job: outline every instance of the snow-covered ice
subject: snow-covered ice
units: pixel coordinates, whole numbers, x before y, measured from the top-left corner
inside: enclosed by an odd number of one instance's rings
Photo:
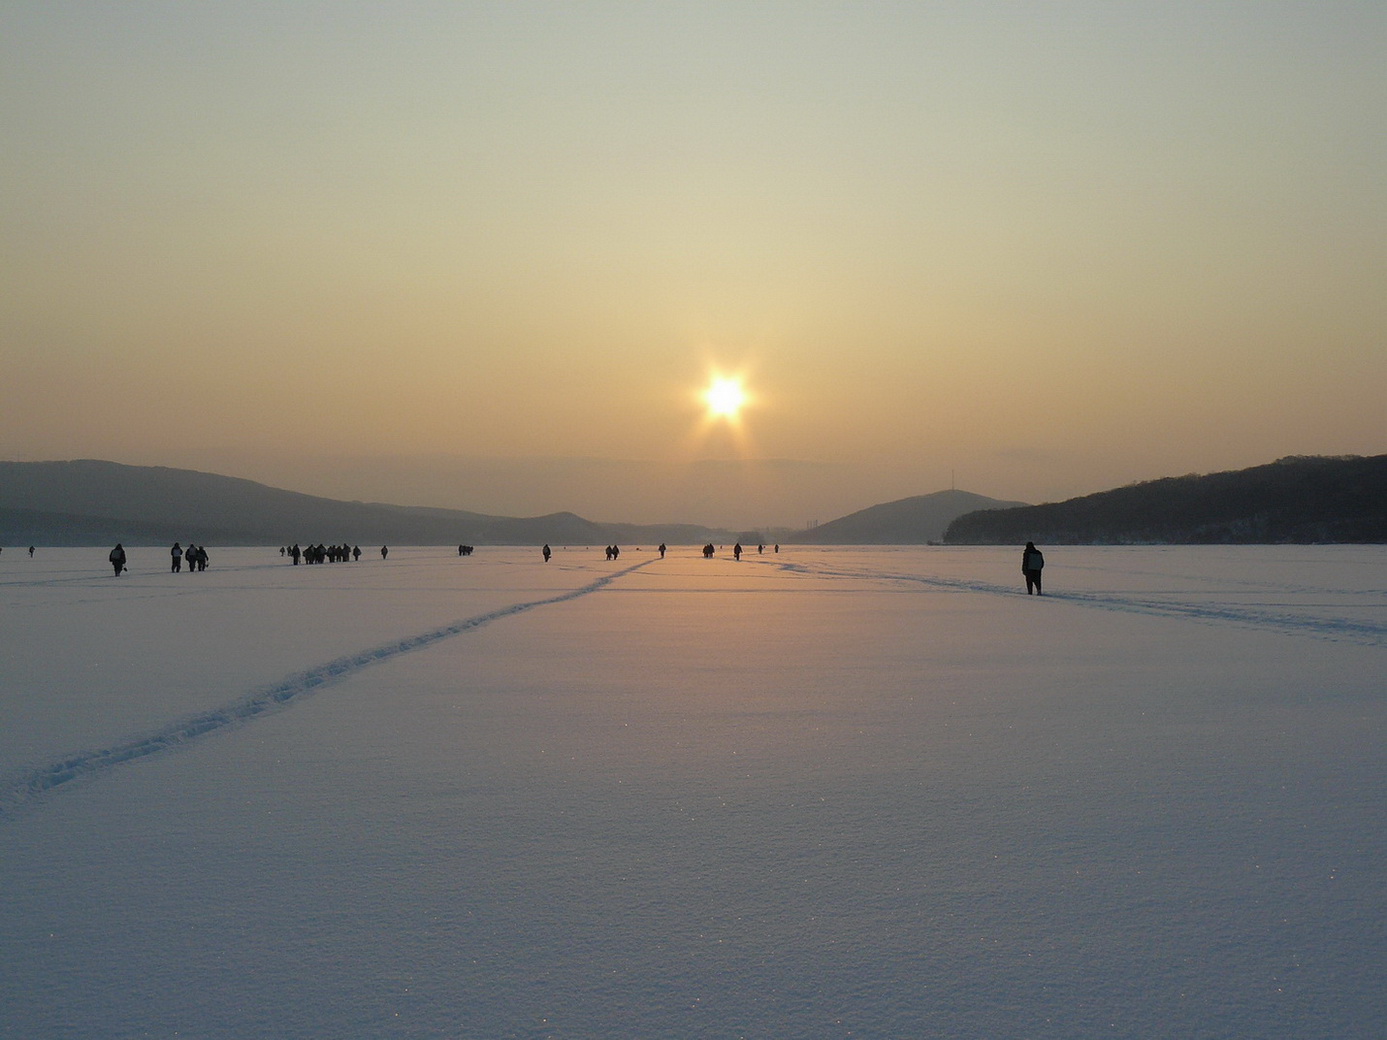
[[[170,575],[163,550],[131,550],[131,573],[114,579],[102,549],[2,553],[0,582],[0,1036],[17,1038],[248,1037],[1378,1038],[1387,1019],[1387,811],[1387,547],[1055,548],[1047,549],[1046,596],[1024,595],[1018,548],[801,548],[704,561],[695,549],[627,551],[609,564],[600,549],[559,548],[546,566],[535,549],[402,548],[352,564],[291,567],[274,549],[213,549],[207,573]]]

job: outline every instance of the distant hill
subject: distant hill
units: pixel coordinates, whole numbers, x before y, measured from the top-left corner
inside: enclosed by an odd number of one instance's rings
[[[946,528],[958,516],[981,509],[996,509],[1018,506],[1023,503],[1001,501],[965,491],[949,490],[899,500],[870,507],[786,537],[786,543],[811,544],[925,544],[942,540]]]
[[[180,469],[130,466],[95,459],[63,462],[0,462],[0,545],[86,545],[122,542],[127,545],[160,545],[180,541],[216,545],[273,545],[319,543],[452,545],[463,544],[604,544],[610,541],[684,544],[708,540],[728,541],[728,532],[687,525],[599,524],[567,512],[529,518],[500,517],[458,510],[340,501],[278,489],[247,480]]]
[[[1058,503],[969,513],[950,524],[943,540],[950,544],[1019,544],[1030,541],[1058,544],[1387,543],[1387,455],[1368,457],[1289,457],[1267,465],[1236,471],[1154,480]]]

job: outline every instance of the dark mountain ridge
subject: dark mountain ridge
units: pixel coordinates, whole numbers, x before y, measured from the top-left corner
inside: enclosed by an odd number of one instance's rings
[[[965,491],[947,490],[876,505],[786,537],[785,542],[798,544],[883,545],[926,544],[941,541],[948,525],[959,516],[977,510],[1010,508],[1024,503],[1002,501]]]
[[[1032,541],[1060,544],[1198,544],[1387,543],[1387,455],[1364,457],[1325,457],[1291,456],[1266,465],[1235,471],[1158,479],[1057,503],[965,514],[949,525],[943,540],[949,544],[1017,544]]]
[[[95,460],[0,464],[0,545],[168,544],[176,540],[221,545],[280,545],[295,541],[433,545],[655,543],[687,544],[762,540],[757,534],[683,524],[645,525],[593,522],[569,512],[526,518],[502,517],[460,510],[342,501],[278,489],[244,479],[162,467],[140,467]],[[1030,540],[1067,544],[1387,542],[1387,456],[1365,457],[1289,457],[1265,466],[1216,474],[1165,478],[1056,503],[1028,507],[952,490],[876,505],[780,540],[805,544],[1014,544]]]
[[[0,544],[85,545],[122,542],[128,545],[159,545],[177,540],[220,545],[284,545],[295,541],[438,545],[537,544],[547,541],[559,544],[728,541],[730,532],[690,525],[600,524],[567,512],[527,518],[502,517],[459,510],[334,500],[275,488],[249,480],[174,468],[130,466],[96,459],[61,462],[0,462]]]

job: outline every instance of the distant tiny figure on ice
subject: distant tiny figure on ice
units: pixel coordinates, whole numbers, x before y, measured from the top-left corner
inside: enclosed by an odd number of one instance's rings
[[[734,546],[733,550],[734,560],[739,561],[743,551],[741,543],[737,542]]]
[[[1042,570],[1044,566],[1044,556],[1036,547],[1033,542],[1028,542],[1023,553],[1021,570],[1025,578],[1028,594],[1042,594]]]
[[[665,558],[667,550],[666,544],[662,542],[658,547],[658,551],[661,559]]]
[[[548,563],[551,557],[552,553],[551,547],[546,542],[542,549],[542,555],[545,563]]]
[[[182,562],[184,553],[180,543],[175,542],[171,549],[171,572],[176,573],[181,571]]]
[[[115,576],[119,576],[126,567],[126,554],[122,544],[118,543],[111,551],[108,558],[113,566]]]
[[[383,560],[387,558],[389,550],[387,546],[382,546],[380,550],[380,554]]]

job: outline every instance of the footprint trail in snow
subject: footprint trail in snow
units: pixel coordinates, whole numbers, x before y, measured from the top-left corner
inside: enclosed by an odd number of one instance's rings
[[[412,636],[337,658],[319,666],[292,675],[275,684],[228,705],[177,720],[157,729],[101,748],[74,753],[42,767],[28,770],[0,781],[0,821],[13,817],[23,806],[70,783],[91,780],[125,764],[188,745],[210,735],[285,708],[326,685],[353,676],[363,670],[497,621],[539,608],[575,600],[591,594],[651,563],[648,559],[613,574],[605,575],[576,589],[545,598],[510,605]]]

